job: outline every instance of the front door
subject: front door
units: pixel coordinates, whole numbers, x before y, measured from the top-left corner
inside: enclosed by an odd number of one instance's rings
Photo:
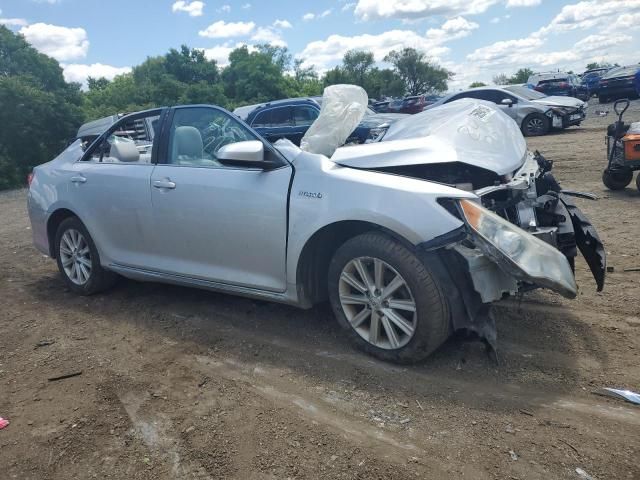
[[[286,286],[285,273],[287,230],[287,201],[292,169],[284,160],[281,168],[268,171],[249,167],[225,166],[216,159],[216,153],[221,146],[231,143],[259,139],[255,134],[223,110],[212,107],[179,107],[174,110],[167,133],[166,144],[159,154],[159,162],[152,173],[151,184],[155,237],[162,259],[158,269],[169,273],[232,285],[275,291],[284,291]],[[270,155],[279,155],[270,145],[264,145]]]

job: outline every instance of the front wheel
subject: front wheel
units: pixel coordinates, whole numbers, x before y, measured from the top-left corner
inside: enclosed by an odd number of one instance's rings
[[[602,180],[605,186],[611,190],[620,190],[625,188],[632,181],[633,177],[633,171],[629,170],[615,171],[611,171],[607,169],[603,171]]]
[[[541,114],[534,113],[529,115],[523,120],[522,125],[522,131],[525,136],[541,136],[547,134],[549,130],[549,119],[545,115]]]
[[[410,250],[397,241],[381,233],[371,232],[350,239],[337,250],[330,264],[328,281],[330,301],[337,319],[350,339],[362,350],[381,359],[401,363],[412,363],[423,359],[433,352],[447,339],[451,332],[448,303],[433,272]]]
[[[70,217],[63,221],[58,227],[55,239],[56,258],[59,269],[67,286],[73,291],[81,295],[90,295],[107,289],[115,283],[117,275],[102,268],[97,249],[91,237],[82,222],[77,217]]]

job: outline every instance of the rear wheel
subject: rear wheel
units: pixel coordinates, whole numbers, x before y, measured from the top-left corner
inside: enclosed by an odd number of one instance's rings
[[[549,130],[549,119],[543,114],[534,113],[529,115],[523,120],[522,125],[522,131],[525,136],[539,136],[547,134]]]
[[[636,177],[636,186],[639,192],[640,190],[640,175],[639,173]]]
[[[103,269],[100,263],[99,254],[91,237],[82,222],[77,217],[71,217],[63,221],[58,227],[55,239],[55,248],[58,267],[67,286],[73,291],[81,295],[90,295],[107,289],[113,285],[117,278],[116,274]]]
[[[433,273],[415,254],[394,239],[379,233],[373,232],[354,237],[340,247],[332,259],[329,269],[329,296],[336,317],[350,339],[361,349],[381,359],[401,363],[416,362],[426,357],[440,346],[450,335],[450,324],[448,304]]]
[[[616,171],[604,170],[602,177],[602,180],[605,186],[611,190],[620,190],[625,188],[632,181],[633,177],[633,172],[630,170]]]

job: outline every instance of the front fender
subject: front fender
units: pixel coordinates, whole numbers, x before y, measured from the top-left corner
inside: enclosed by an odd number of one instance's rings
[[[379,226],[398,235],[414,245],[427,242],[459,228],[462,224],[461,220],[452,215],[437,202],[438,198],[475,198],[474,194],[439,184],[402,176],[340,166],[320,155],[302,154],[305,158],[296,159],[296,172],[290,194],[289,221],[289,236],[287,262],[287,281],[291,284],[296,284],[296,267],[304,245],[318,231],[328,225],[345,221],[362,221]]]

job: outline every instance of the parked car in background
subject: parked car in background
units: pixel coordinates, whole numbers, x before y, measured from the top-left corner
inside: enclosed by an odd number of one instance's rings
[[[418,95],[416,96],[409,96],[404,98],[403,101],[400,113],[413,114],[417,113],[422,112],[426,104],[425,95]]]
[[[505,113],[516,121],[522,132],[526,136],[538,136],[547,134],[551,128],[565,128],[572,125],[579,125],[586,115],[585,103],[578,99],[566,97],[549,97],[536,91],[520,86],[511,86],[506,88],[496,87],[480,87],[452,94],[427,107],[426,110],[464,98],[474,98],[494,103]]]
[[[561,72],[552,72],[550,73],[540,73],[530,76],[527,82],[530,85],[536,90],[549,96],[567,96],[586,100],[590,97],[586,86],[582,85],[578,75]]]
[[[311,98],[303,98],[279,100],[262,104],[240,107],[234,110],[234,114],[243,120],[270,142],[285,138],[299,145],[302,138],[311,125],[319,115],[321,108],[322,97],[315,97]],[[364,143],[368,141],[377,141],[382,137],[391,124],[407,115],[391,114],[380,114],[368,107],[366,115],[347,140],[347,143]]]
[[[599,94],[600,80],[602,76],[608,72],[612,68],[608,67],[606,68],[600,68],[588,70],[583,73],[581,79],[581,83],[587,90],[589,97]]]
[[[550,173],[552,163],[530,152],[515,123],[486,102],[465,100],[400,120],[390,127],[388,141],[338,148],[331,157],[303,150],[285,140],[273,145],[234,115],[216,106],[186,105],[139,112],[118,120],[84,151],[78,140],[53,160],[35,168],[29,180],[28,209],[36,249],[54,259],[69,291],[87,296],[113,287],[117,276],[201,288],[306,307],[329,301],[346,337],[368,353],[389,361],[414,362],[432,354],[455,330],[472,330],[496,347],[496,324],[490,306],[504,297],[543,287],[575,299],[577,287],[572,268],[579,247],[602,290],[606,268],[605,250],[594,228]],[[133,139],[116,135],[134,121],[158,122],[150,154],[140,154]],[[472,132],[491,141],[477,141]],[[339,127],[341,118],[331,118]]]
[[[599,94],[598,95],[600,103],[606,103],[612,100],[627,97],[637,98],[640,94],[640,64],[633,65],[615,68],[606,73],[600,80]]]

